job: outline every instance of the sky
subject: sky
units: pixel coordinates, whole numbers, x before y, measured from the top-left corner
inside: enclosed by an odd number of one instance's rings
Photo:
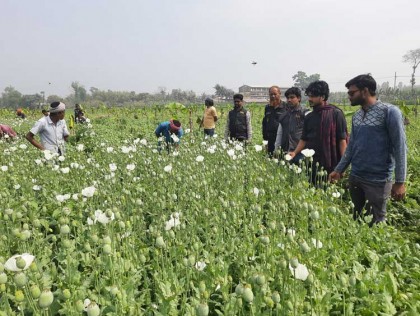
[[[322,79],[329,83],[331,91],[345,91],[344,84],[354,76],[370,72],[380,83],[388,80],[393,87],[395,71],[397,75],[397,86],[400,81],[408,86],[412,69],[410,64],[402,62],[402,56],[411,50],[420,48],[419,0],[356,0],[350,1],[328,0],[201,0],[36,0],[0,0],[0,93],[6,86],[12,86],[25,95],[44,91],[46,95],[68,96],[72,91],[71,83],[76,80],[87,89],[95,87],[101,90],[130,91],[155,93],[164,88],[168,93],[173,89],[192,90],[198,93],[214,94],[214,85],[219,84],[235,91],[243,84],[261,86],[293,86],[293,74],[303,70],[308,74],[319,73]]]

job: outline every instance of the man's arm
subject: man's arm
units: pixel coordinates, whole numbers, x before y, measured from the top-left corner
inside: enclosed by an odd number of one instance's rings
[[[293,158],[298,154],[304,149],[306,145],[306,141],[305,141],[301,139],[300,139],[298,144],[294,151],[293,152],[289,152],[289,155]]]
[[[228,113],[226,123],[224,136],[225,140],[229,140],[228,139],[230,135],[229,125],[230,125],[229,115]]]
[[[251,118],[251,114],[250,111],[247,111],[246,114],[247,133],[248,137],[247,140],[250,141],[251,141],[253,135],[252,130]]]
[[[44,150],[45,149],[39,142],[35,140],[34,136],[35,136],[32,132],[28,132],[26,135],[26,139],[35,147],[41,150]]]
[[[159,124],[155,131],[156,138],[157,137],[161,137],[160,136],[162,133],[163,127],[162,123],[160,124]]]
[[[275,143],[275,151],[277,151],[281,146],[282,137],[283,129],[281,123],[280,123],[278,127],[277,132]]]
[[[407,154],[406,137],[404,127],[402,114],[400,110],[396,107],[392,107],[388,109],[387,124],[388,133],[391,143],[393,154],[395,161],[395,182],[392,187],[391,196],[396,200],[401,200],[404,198],[406,190],[404,183],[406,179],[407,159]]]

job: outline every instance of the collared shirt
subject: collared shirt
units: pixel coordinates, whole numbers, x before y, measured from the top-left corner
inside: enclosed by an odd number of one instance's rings
[[[38,120],[34,125],[30,131],[32,134],[36,135],[38,134],[40,138],[42,146],[46,149],[56,153],[59,152],[59,148],[62,154],[65,150],[65,143],[64,138],[69,135],[69,132],[65,120],[59,120],[55,125],[49,116],[47,116]]]
[[[371,106],[365,112],[361,107],[354,115],[352,119],[352,130],[346,151],[340,162],[334,170],[341,173],[352,163],[351,175],[365,180],[371,182],[383,182],[391,180],[393,171],[395,167],[395,181],[400,183],[404,182],[406,178],[407,158],[406,136],[405,133],[402,113],[396,106],[379,101]]]

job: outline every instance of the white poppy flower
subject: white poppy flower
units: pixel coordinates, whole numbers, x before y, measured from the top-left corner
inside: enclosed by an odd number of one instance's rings
[[[215,153],[215,149],[211,147],[206,150],[208,153],[214,154]]]
[[[107,214],[100,210],[96,210],[95,213],[95,222],[98,222],[102,224],[106,224],[115,219],[115,216],[113,212],[111,212],[111,216],[109,217],[108,218]]]
[[[122,153],[128,154],[130,151],[130,147],[124,146],[123,145],[121,149]]]
[[[115,163],[110,163],[112,164],[109,164],[110,171],[113,172],[117,170],[117,167]]]
[[[64,156],[60,156],[59,155],[58,160],[62,162],[65,161],[65,157]]]
[[[190,129],[185,129],[185,133],[188,134],[186,133],[190,133]]]
[[[8,171],[8,166],[3,165],[2,167],[1,165],[1,170],[4,172]]]
[[[169,171],[170,173],[172,169],[172,165],[168,165],[164,167],[164,171],[169,173]]]
[[[290,161],[292,158],[293,157],[289,154],[286,154],[284,157],[284,158],[286,161]]]
[[[108,153],[109,153],[113,152],[114,148],[112,147],[107,147],[107,149],[106,149]]]
[[[202,162],[204,159],[204,157],[200,155],[196,157],[196,161],[198,162]]]
[[[260,145],[256,145],[254,146],[256,151],[258,152],[262,151],[263,147]]]
[[[180,213],[173,213],[172,215],[171,213],[170,219],[166,222],[165,229],[166,231],[170,230],[174,227],[176,227],[180,225],[179,214]]]
[[[199,261],[195,263],[195,268],[199,271],[203,271],[206,266],[206,263],[204,262]]]
[[[141,139],[140,142],[141,145],[146,146],[147,144],[147,140],[145,139]]]
[[[22,144],[18,146],[20,147],[19,148],[23,149],[27,149],[27,145],[26,144]]]
[[[35,185],[31,188],[35,191],[37,191],[41,190],[41,186],[37,185]]]
[[[8,259],[4,265],[5,270],[16,272],[28,269],[29,267],[32,263],[35,258],[34,256],[28,253],[25,253],[21,254],[17,254]],[[20,258],[24,259],[25,265],[23,268],[18,268],[17,265],[16,260]]]
[[[243,149],[243,148],[242,144],[236,144],[235,146],[235,150],[240,151],[244,150]]]
[[[84,150],[84,144],[78,144],[76,148],[76,150],[80,152]]]
[[[21,185],[20,184],[16,184],[15,186],[14,184],[14,189],[17,190],[21,188]]]
[[[231,157],[233,157],[235,154],[235,150],[233,149],[229,149],[227,152],[227,154]]]
[[[334,198],[339,198],[341,196],[340,192],[333,192],[332,195]]]
[[[177,151],[175,151],[171,154],[174,156],[178,156],[179,154],[179,152]]]
[[[258,188],[254,187],[253,189],[253,193],[258,197],[258,196],[260,192]]]
[[[127,170],[129,171],[133,171],[135,169],[136,165],[134,164],[128,164],[126,167]]]
[[[323,243],[321,241],[314,238],[312,238],[312,242],[314,246],[314,247],[319,249],[323,247]]]
[[[300,280],[305,281],[309,275],[309,272],[306,266],[302,264],[298,263],[298,265],[295,270],[289,263],[289,268],[292,274],[296,279]]]
[[[97,189],[93,186],[89,187],[87,187],[82,190],[82,195],[86,197],[92,197],[94,194],[96,190]]]
[[[262,144],[265,146],[266,145],[268,145],[268,141],[267,140],[263,140]]]
[[[308,158],[308,157],[312,157],[314,155],[315,151],[312,149],[305,149],[300,152],[304,155],[304,156]]]
[[[66,168],[61,168],[61,172],[64,174],[68,174],[70,170],[70,168],[68,167],[64,167]]]

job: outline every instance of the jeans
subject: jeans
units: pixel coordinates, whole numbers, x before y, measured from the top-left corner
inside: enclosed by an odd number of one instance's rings
[[[386,220],[386,204],[391,192],[392,186],[392,182],[390,181],[378,183],[367,181],[350,175],[349,179],[350,193],[352,201],[354,205],[353,215],[353,219],[356,220],[362,215],[363,208],[367,209],[365,215],[373,215],[373,219],[369,225],[372,226],[372,225]]]
[[[215,129],[213,128],[211,129],[204,129],[204,134],[212,137],[214,136]]]

